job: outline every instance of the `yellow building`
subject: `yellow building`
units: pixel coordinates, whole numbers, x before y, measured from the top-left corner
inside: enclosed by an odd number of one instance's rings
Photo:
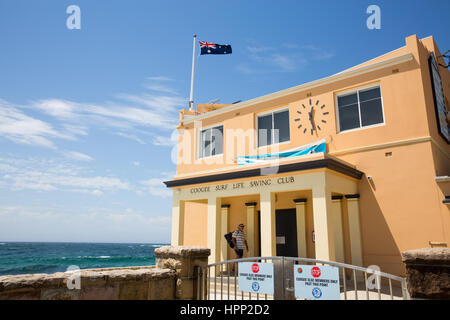
[[[401,252],[411,249],[441,246],[447,246],[450,240],[450,145],[448,108],[450,93],[450,75],[448,69],[438,64],[445,64],[432,36],[419,40],[415,35],[406,38],[406,45],[398,49],[329,77],[246,101],[228,105],[197,105],[197,112],[186,110],[180,112],[177,173],[173,180],[164,183],[173,190],[172,245],[199,245],[211,248],[210,263],[235,258],[233,251],[227,247],[224,234],[236,229],[243,222],[250,250],[243,256],[294,256],[341,262],[361,266],[377,265],[385,272],[404,276]]]

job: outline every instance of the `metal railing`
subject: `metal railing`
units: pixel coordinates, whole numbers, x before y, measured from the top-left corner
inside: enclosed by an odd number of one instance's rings
[[[294,274],[293,264],[312,265],[333,266],[338,268],[341,300],[362,300],[410,299],[406,286],[406,279],[401,277],[375,270],[347,264],[299,257],[280,257],[254,257],[224,261],[197,268],[197,276],[196,291],[198,300],[246,300],[299,299],[294,296]],[[238,291],[238,262],[256,262],[263,263],[272,262],[275,266],[274,282],[275,291],[273,295]],[[375,286],[369,283],[369,279],[374,280]]]

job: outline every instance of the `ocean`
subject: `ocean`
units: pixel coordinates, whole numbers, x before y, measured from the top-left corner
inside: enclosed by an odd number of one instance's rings
[[[167,244],[123,243],[64,243],[42,242],[0,242],[0,275],[11,275],[33,273],[47,273],[62,272],[66,271],[68,267],[74,265],[82,269],[101,268],[155,265],[154,249]]]

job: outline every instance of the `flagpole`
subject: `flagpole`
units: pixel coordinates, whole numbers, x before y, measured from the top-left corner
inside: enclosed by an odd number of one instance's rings
[[[197,37],[194,33],[193,40],[193,52],[192,63],[191,82],[190,95],[189,104],[189,108],[190,112],[192,110],[194,101],[193,100],[193,94],[194,78],[194,74],[195,56],[196,37]]]

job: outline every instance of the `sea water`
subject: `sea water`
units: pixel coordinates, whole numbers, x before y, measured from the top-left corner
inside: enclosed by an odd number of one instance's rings
[[[155,265],[154,249],[166,244],[147,243],[73,243],[38,242],[0,242],[0,275],[8,275],[32,273],[47,273],[62,272],[66,271],[69,266],[75,265],[81,269],[102,268]]]

